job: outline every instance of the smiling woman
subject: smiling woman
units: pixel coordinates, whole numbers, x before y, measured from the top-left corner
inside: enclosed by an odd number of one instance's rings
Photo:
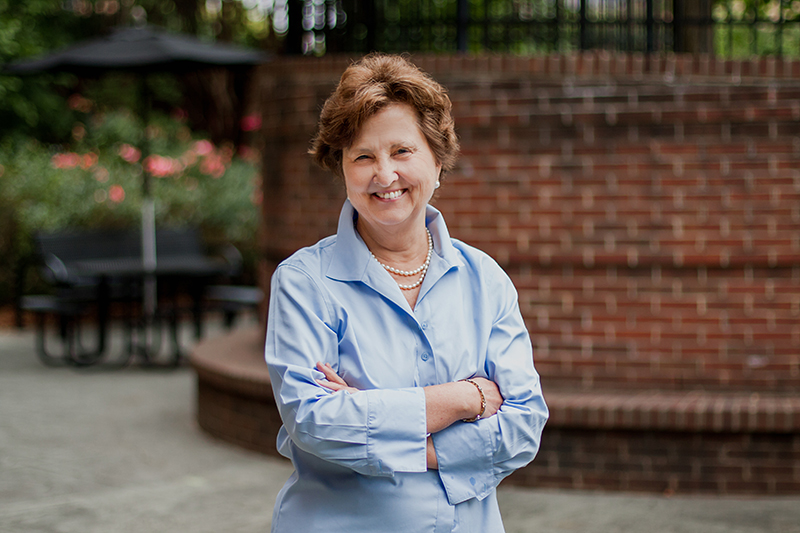
[[[352,146],[344,149],[342,167],[348,198],[358,214],[357,230],[375,256],[386,261],[418,262],[418,256],[427,252],[425,233],[415,232],[414,228],[424,228],[425,209],[432,196],[442,169],[419,129],[415,110],[406,104],[393,104],[383,109],[365,122]],[[393,252],[405,247],[414,252],[407,257],[392,257]]]
[[[348,198],[341,212],[337,234],[296,253],[278,266],[273,275],[265,351],[274,393],[283,424],[278,437],[278,450],[292,460],[295,470],[278,497],[273,515],[272,532],[353,531],[504,531],[494,489],[503,478],[534,459],[548,414],[533,361],[531,344],[518,307],[516,291],[504,271],[486,254],[450,237],[442,215],[428,204],[445,173],[453,168],[458,150],[448,96],[442,87],[408,61],[398,56],[371,55],[350,66],[324,107],[310,154],[344,181]]]

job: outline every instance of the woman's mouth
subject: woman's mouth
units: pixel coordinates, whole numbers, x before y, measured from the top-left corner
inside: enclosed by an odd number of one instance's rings
[[[392,200],[398,198],[403,194],[404,194],[405,190],[394,190],[396,191],[382,192],[377,192],[373,194],[378,197],[385,200]]]

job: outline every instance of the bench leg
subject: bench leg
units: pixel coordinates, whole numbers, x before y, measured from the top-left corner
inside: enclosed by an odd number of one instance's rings
[[[102,356],[97,350],[89,351],[84,349],[81,342],[80,323],[79,317],[62,314],[56,315],[58,322],[58,336],[61,341],[61,348],[60,353],[52,352],[47,341],[48,336],[47,319],[47,313],[40,312],[36,314],[37,330],[37,355],[42,363],[48,366],[62,366],[66,364],[71,364],[79,366],[84,366],[97,363]]]
[[[231,330],[233,326],[238,313],[235,311],[228,310],[224,312],[224,325],[227,330]]]
[[[37,332],[36,349],[37,355],[41,362],[48,366],[63,366],[67,361],[67,357],[69,353],[69,348],[65,342],[65,329],[63,324],[59,324],[59,333],[62,340],[62,354],[53,354],[48,350],[47,335],[47,314],[40,312],[36,314],[36,326]]]
[[[76,366],[88,366],[93,365],[101,361],[104,357],[104,350],[105,344],[104,339],[98,338],[96,350],[87,350],[83,345],[79,317],[63,317],[68,323],[66,344],[69,348],[69,362]],[[98,324],[98,335],[103,337],[104,333],[105,324]]]

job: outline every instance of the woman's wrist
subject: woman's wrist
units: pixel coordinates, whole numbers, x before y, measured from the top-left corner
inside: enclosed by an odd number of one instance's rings
[[[479,409],[475,410],[473,406],[472,414],[462,418],[462,421],[467,422],[475,422],[480,419],[481,419],[485,412],[486,406],[486,399],[482,388],[479,383],[471,378],[461,380],[461,382],[467,383],[476,390],[479,396]],[[470,404],[474,406],[474,402]]]

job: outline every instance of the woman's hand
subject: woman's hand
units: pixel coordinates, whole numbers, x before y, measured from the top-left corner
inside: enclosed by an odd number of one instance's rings
[[[326,379],[324,380],[316,380],[318,384],[328,389],[335,391],[343,390],[349,393],[359,392],[359,389],[350,386],[333,370],[331,365],[328,363],[316,362],[316,368],[325,375]]]
[[[481,406],[480,395],[476,387],[471,383],[464,381],[457,381],[448,383],[425,387],[427,431],[429,433],[436,433],[461,420],[476,416],[480,412]],[[486,401],[486,405],[481,418],[487,418],[496,414],[503,402],[503,398],[496,384],[488,379],[476,377],[472,379],[481,386]]]
[[[495,415],[501,406],[504,400],[496,383],[485,378],[479,377],[470,378],[481,387],[485,400],[485,409],[481,417],[483,419]],[[473,416],[477,415],[480,410],[480,396],[477,390],[474,390],[477,401],[475,411]]]

